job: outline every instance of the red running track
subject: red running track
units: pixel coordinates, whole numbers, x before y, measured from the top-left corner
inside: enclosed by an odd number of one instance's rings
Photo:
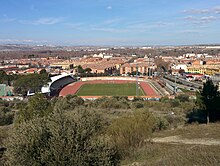
[[[144,82],[140,82],[140,85],[142,89],[147,96],[158,96],[158,95],[155,91],[148,83]]]
[[[107,83],[114,83],[118,84],[129,83],[133,82],[133,83],[136,81],[118,80],[94,80],[96,81],[91,81],[81,82],[81,81],[73,83],[69,85],[68,85],[61,90],[59,96],[65,96],[69,94],[76,94],[78,90],[79,90],[82,85],[87,84],[91,84],[104,83],[102,84]],[[144,82],[140,82],[140,85],[144,92],[147,96],[158,96],[158,95],[155,91],[148,83]]]

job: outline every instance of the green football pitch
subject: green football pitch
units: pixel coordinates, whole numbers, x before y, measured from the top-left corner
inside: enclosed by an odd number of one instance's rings
[[[115,84],[112,83],[109,83],[105,84],[86,84],[82,85],[82,87],[78,90],[77,95],[80,96],[136,96],[136,84],[134,83]],[[139,96],[145,96],[145,95],[141,88],[139,88],[139,93],[138,91]]]

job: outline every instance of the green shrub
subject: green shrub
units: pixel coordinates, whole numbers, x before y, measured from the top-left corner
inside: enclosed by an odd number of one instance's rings
[[[146,140],[150,138],[154,126],[155,120],[152,115],[148,112],[144,111],[135,111],[133,115],[116,119],[108,128],[107,133],[116,144],[122,157],[128,156],[131,152],[146,143]]]
[[[188,102],[189,100],[189,95],[185,94],[181,94],[175,97],[175,99],[177,99],[181,102]]]
[[[170,100],[166,95],[165,97],[161,97],[160,101],[163,102],[169,102]]]
[[[169,115],[165,116],[165,117],[170,125],[170,126],[175,128],[181,125],[183,125],[187,122],[186,121],[185,117],[173,115]]]
[[[13,123],[14,117],[14,112],[6,112],[6,113],[2,111],[0,111],[0,126],[7,125],[9,125]]]
[[[138,97],[134,97],[132,101],[134,102],[139,101],[144,101],[143,98]]]
[[[54,99],[56,101],[53,101],[54,108],[57,109],[62,109],[68,111],[70,111],[76,108],[76,107],[84,105],[84,100],[81,98],[77,96],[73,95],[67,95],[66,97],[62,97]]]
[[[141,102],[142,101],[137,101],[132,103],[132,108],[139,109],[139,108],[143,108],[144,106],[143,101]]]
[[[20,106],[20,108],[17,118],[16,116],[16,121],[17,123],[21,123],[25,121],[28,121],[35,118],[47,116],[52,112],[52,108],[50,103],[47,99],[43,94],[35,94],[35,95],[30,98],[29,98],[28,102],[24,106]]]
[[[176,107],[180,106],[180,101],[177,99],[172,99],[174,100],[170,100],[171,107]]]
[[[19,110],[27,106],[27,102],[22,101],[18,101],[14,103],[13,108]]]
[[[8,107],[10,103],[9,102],[4,100],[0,100],[0,107],[4,106],[2,107]]]
[[[102,134],[102,125],[100,117],[95,114],[90,113],[90,111],[82,110],[70,112],[66,116],[65,111],[60,110],[56,110],[49,118],[37,118],[23,123],[18,126],[15,126],[6,143],[7,151],[6,150],[7,165],[15,165],[19,166],[28,165],[45,165],[43,166],[57,165],[61,166],[70,165],[84,166],[86,165],[97,166],[101,165],[106,166],[119,165],[119,156],[113,144],[108,137]]]
[[[103,97],[94,101],[94,103],[90,103],[90,107],[93,107],[105,109],[129,109],[130,107],[129,102],[127,97],[119,96],[115,96],[113,97],[109,97],[111,98],[105,97]]]
[[[167,119],[163,117],[156,117],[156,121],[155,125],[154,130],[164,130],[168,128],[170,124],[169,123]]]
[[[13,123],[14,117],[14,112],[12,112],[10,108],[5,106],[1,106],[3,107],[0,107],[0,126],[7,125],[9,125]]]
[[[193,102],[182,102],[181,104],[181,108],[182,108],[184,113],[186,114],[193,110],[195,106],[195,103]]]

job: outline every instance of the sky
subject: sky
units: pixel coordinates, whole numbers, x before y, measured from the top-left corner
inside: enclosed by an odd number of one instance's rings
[[[12,43],[29,44],[77,45],[128,45],[132,46],[147,45],[180,45],[203,44],[213,44],[220,43],[220,0],[0,0],[0,44]]]

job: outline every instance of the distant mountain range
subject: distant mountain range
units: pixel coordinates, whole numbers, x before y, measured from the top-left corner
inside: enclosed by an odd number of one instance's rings
[[[47,45],[36,45],[18,44],[0,44],[0,51],[29,51],[48,50],[66,50],[68,51],[92,49],[96,50],[100,49],[113,49],[111,48],[117,49],[135,48],[133,49],[141,48],[165,48],[169,47],[173,48],[184,47],[220,47],[220,44],[206,44],[188,45],[183,45],[179,46],[171,45],[166,45],[148,46],[91,46],[87,45],[83,46],[65,46]]]

